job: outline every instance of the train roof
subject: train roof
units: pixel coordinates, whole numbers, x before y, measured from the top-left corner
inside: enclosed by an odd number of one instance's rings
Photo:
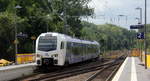
[[[100,44],[96,41],[83,40],[75,38],[72,37],[67,35],[55,32],[49,32],[45,33],[41,33],[40,37],[41,36],[44,36],[48,34],[52,34],[54,36],[58,36],[67,41],[72,42],[76,42],[88,44],[94,44],[98,45]]]

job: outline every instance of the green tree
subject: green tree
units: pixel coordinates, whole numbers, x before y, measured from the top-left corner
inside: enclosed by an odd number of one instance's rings
[[[132,48],[135,44],[135,41],[136,35],[135,31],[131,31],[124,28],[119,27],[115,25],[109,24],[100,25],[96,25],[92,23],[84,22],[82,22],[82,23],[84,27],[82,30],[82,36],[87,39],[90,40],[95,40],[99,42],[101,46],[101,48],[99,49],[104,50],[113,50],[128,49]]]
[[[69,35],[74,35],[78,37],[82,36],[81,35],[81,31],[83,27],[81,23],[81,17],[88,16],[92,16],[93,12],[93,9],[88,7],[87,5],[90,0],[0,0],[0,29],[1,27],[0,34],[1,32],[0,38],[1,38],[0,42],[2,50],[0,50],[1,56],[0,58],[10,58],[14,57],[14,43],[13,45],[14,37],[14,27],[16,22],[17,24],[18,33],[22,32],[23,33],[28,35],[28,38],[19,38],[19,43],[18,48],[19,53],[22,53],[33,52],[32,47],[32,41],[29,37],[34,36],[38,37],[39,35],[40,34],[47,31],[47,26],[50,32],[57,32],[64,33],[64,12],[66,8],[66,17],[68,26],[69,26],[67,30]],[[19,9],[15,9],[15,5],[16,6],[19,5],[22,7]],[[12,60],[14,59],[9,59]],[[15,16],[16,14],[16,18]]]
[[[11,14],[7,12],[2,12],[4,13],[0,13],[0,49],[1,47],[0,54],[0,58],[6,58],[6,59],[10,58],[10,60],[13,60],[12,56],[13,58],[14,56],[14,52],[15,54],[14,49],[14,42],[13,44],[14,40],[14,35],[15,37],[14,33],[15,29],[14,31],[15,28],[14,27],[15,25],[14,14]],[[22,22],[22,20],[18,17],[16,17],[16,22],[17,20],[16,24],[18,24]]]

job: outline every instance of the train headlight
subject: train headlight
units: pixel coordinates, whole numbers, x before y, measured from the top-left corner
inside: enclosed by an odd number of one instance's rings
[[[58,57],[58,54],[53,55],[56,57]]]
[[[51,56],[53,57],[58,57],[58,54],[54,54],[54,55]]]

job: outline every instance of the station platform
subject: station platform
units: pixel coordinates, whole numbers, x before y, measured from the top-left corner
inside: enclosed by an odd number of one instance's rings
[[[25,64],[13,65],[8,66],[0,67],[0,72],[6,70],[14,69],[26,67],[32,66],[36,66],[36,63],[27,63],[29,64]]]
[[[28,64],[24,64],[16,65],[12,65],[8,66],[0,67],[0,81],[9,81],[13,80],[16,81],[14,79],[20,78],[25,76],[29,76],[29,75],[33,74],[33,73],[36,68],[36,63],[30,63]]]
[[[150,81],[150,68],[146,69],[145,68],[144,64],[142,63],[138,57],[127,57],[117,72],[112,80],[113,81]]]

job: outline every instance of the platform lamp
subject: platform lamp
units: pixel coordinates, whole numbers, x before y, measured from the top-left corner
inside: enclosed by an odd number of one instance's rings
[[[140,7],[138,7],[134,9],[139,10],[140,10],[140,22],[139,20],[138,24],[142,24],[142,8]]]
[[[118,15],[118,22],[120,25],[120,17],[126,17],[126,24],[127,22],[127,16],[122,14]]]
[[[14,40],[15,46],[15,63],[17,63],[17,59],[18,49],[18,44],[19,42],[17,36],[17,31],[18,33],[17,29],[17,25],[16,21],[17,15],[17,11],[16,13],[17,9],[23,8],[19,5],[18,5],[16,6],[15,7],[15,42]]]
[[[138,7],[134,9],[139,10],[140,10],[140,18],[138,24],[142,24],[142,8],[140,7]],[[140,51],[141,55],[141,62],[142,60],[142,42],[140,48],[141,46],[141,53]]]
[[[138,43],[139,41],[139,46],[140,54],[141,62],[143,60],[142,57],[143,57],[142,52],[142,43],[140,42],[144,39],[139,39]],[[140,18],[135,17],[137,18],[134,19],[138,20],[138,24],[142,24],[142,16],[141,14]],[[139,30],[141,29],[138,29],[138,32],[141,32]],[[137,9],[137,8],[136,7],[136,9]]]
[[[31,36],[31,38],[33,41],[32,49],[33,47],[33,54],[35,52],[34,48],[35,50],[35,45],[34,41],[36,40],[36,36]]]

